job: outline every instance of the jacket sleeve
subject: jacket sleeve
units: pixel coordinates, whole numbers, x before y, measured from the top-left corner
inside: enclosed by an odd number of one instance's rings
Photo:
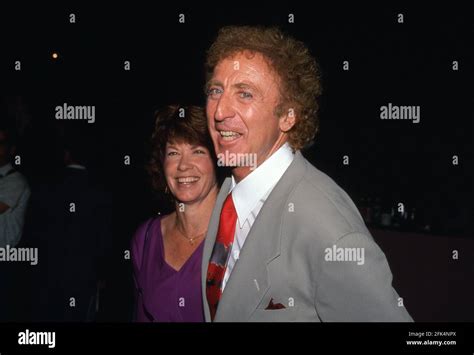
[[[383,252],[375,242],[371,236],[361,233],[350,233],[338,239],[334,245],[327,245],[318,265],[319,273],[315,282],[315,307],[322,321],[337,322],[409,322],[413,321],[404,306],[402,300],[392,286],[392,274],[386,258]]]

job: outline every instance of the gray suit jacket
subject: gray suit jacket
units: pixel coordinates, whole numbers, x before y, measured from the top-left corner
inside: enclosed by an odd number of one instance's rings
[[[223,292],[214,321],[244,322],[249,321],[273,322],[278,321],[342,321],[366,322],[370,321],[395,322],[412,321],[392,285],[392,275],[384,254],[373,240],[352,200],[333,180],[312,165],[297,151],[294,160],[272,191],[258,215],[248,235],[237,262]],[[202,267],[202,288],[206,321],[211,321],[206,295],[206,276],[208,264],[216,236],[221,208],[231,185],[231,179],[227,178],[223,184],[217,199],[210,222],[204,248]],[[357,251],[365,258],[354,261],[352,251]],[[269,307],[270,303],[286,308]],[[345,256],[342,261],[336,255]]]

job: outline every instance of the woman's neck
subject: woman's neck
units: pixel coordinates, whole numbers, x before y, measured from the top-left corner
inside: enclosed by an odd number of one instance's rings
[[[204,233],[207,229],[211,214],[214,206],[218,191],[217,185],[215,185],[203,200],[191,204],[187,204],[176,202],[175,207],[175,217],[174,226],[181,232],[187,236],[192,237]]]

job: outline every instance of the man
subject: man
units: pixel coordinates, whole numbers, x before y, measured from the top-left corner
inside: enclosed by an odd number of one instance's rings
[[[375,243],[350,197],[331,179],[308,162],[299,151],[311,142],[318,130],[317,101],[321,89],[317,64],[304,45],[277,30],[252,27],[227,27],[222,30],[208,52],[207,111],[209,129],[219,158],[232,167],[232,177],[226,179],[219,193],[208,230],[202,264],[202,284],[206,321],[412,321],[401,299],[391,285],[392,275],[384,254]],[[254,167],[244,163],[253,160],[248,157],[256,157]]]
[[[14,130],[7,124],[0,125],[0,247],[5,251],[7,247],[16,247],[22,238],[25,216],[30,195],[30,190],[28,182],[23,175],[12,166],[11,162],[16,150],[16,136]],[[0,263],[0,283],[1,287],[0,298],[0,321],[11,321],[14,314],[13,307],[15,303],[16,296],[14,291],[18,288],[14,286],[18,281],[17,277],[20,275],[18,265],[2,260]]]
[[[15,144],[14,131],[3,125],[0,129],[0,247],[4,248],[8,245],[12,247],[16,246],[19,242],[22,236],[25,215],[30,194],[30,189],[28,183],[22,174],[12,167],[11,160],[15,153],[16,148]]]
[[[111,204],[109,196],[97,181],[87,167],[89,153],[85,146],[90,143],[78,132],[74,133],[72,129],[66,135],[63,159],[65,167],[60,174],[48,183],[38,187],[31,202],[32,208],[30,223],[31,237],[37,245],[42,256],[37,283],[33,286],[38,289],[39,297],[36,297],[39,304],[35,305],[35,319],[42,321],[90,321],[95,320],[98,302],[97,298],[98,286],[102,286],[105,269],[106,251],[111,245]]]

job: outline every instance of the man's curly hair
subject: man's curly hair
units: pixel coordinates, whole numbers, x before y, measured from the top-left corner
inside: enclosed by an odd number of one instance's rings
[[[248,26],[227,26],[220,30],[216,39],[209,49],[207,55],[206,68],[207,82],[211,79],[214,69],[220,61],[241,52],[260,53],[268,63],[271,69],[275,71],[280,80],[280,101],[275,110],[275,116],[280,117],[292,108],[296,118],[296,123],[288,133],[289,142],[294,150],[303,149],[311,144],[319,128],[318,105],[318,98],[322,92],[320,73],[318,65],[303,42],[297,40],[285,34],[277,28],[271,28]]]

